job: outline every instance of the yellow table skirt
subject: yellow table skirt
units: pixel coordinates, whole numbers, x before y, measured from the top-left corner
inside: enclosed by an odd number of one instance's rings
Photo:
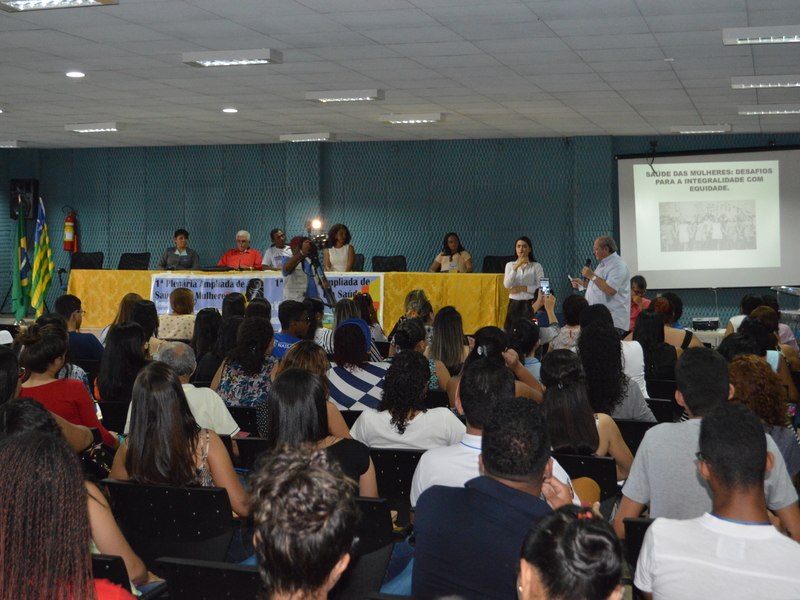
[[[384,297],[383,326],[387,333],[404,312],[404,300],[407,293],[414,289],[424,289],[435,310],[448,305],[454,306],[461,313],[465,333],[473,333],[479,328],[489,325],[502,326],[507,311],[508,291],[503,287],[503,274],[468,274],[391,272],[384,274]],[[128,293],[137,293],[145,299],[150,299],[152,271],[112,270],[75,270],[70,273],[68,292],[81,299],[83,309],[87,311],[83,319],[83,326],[87,328],[103,328],[114,320],[121,298]]]

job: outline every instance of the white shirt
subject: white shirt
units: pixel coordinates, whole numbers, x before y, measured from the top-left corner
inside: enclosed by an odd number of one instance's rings
[[[782,535],[771,525],[747,525],[726,521],[706,513],[699,517],[688,520],[656,519],[647,531],[637,565],[634,582],[640,590],[653,593],[654,599],[706,600],[714,598],[771,600],[800,598],[800,571],[795,567],[800,561],[800,544]]]
[[[519,268],[515,271],[513,268],[516,262],[508,262],[505,267],[504,286],[508,289],[520,286],[527,286],[527,291],[509,294],[509,298],[513,300],[532,300],[535,292],[539,287],[539,282],[540,278],[544,277],[543,269],[540,263],[536,262],[529,263]]]
[[[392,417],[389,411],[379,411],[369,408],[365,409],[353,425],[350,432],[353,438],[372,448],[425,450],[457,443],[466,430],[465,426],[448,408],[438,407],[419,413],[411,420],[407,422],[405,431],[401,435],[390,422]]]
[[[435,485],[440,485],[450,487],[462,487],[468,481],[481,475],[479,468],[479,458],[482,446],[482,437],[471,434],[463,433],[460,442],[449,446],[434,448],[424,453],[419,461],[412,480],[410,496],[410,502],[412,506],[416,506],[417,500],[426,489]],[[555,478],[569,487],[573,495],[573,505],[581,506],[580,499],[574,491],[570,478],[557,461],[553,460],[552,474]]]
[[[621,345],[622,355],[623,370],[630,380],[638,385],[644,397],[649,398],[646,386],[644,370],[644,361],[643,350],[639,342],[633,341],[623,341]]]
[[[615,327],[627,332],[630,325],[630,304],[631,300],[630,285],[630,274],[627,264],[616,252],[600,261],[595,270],[597,277],[606,281],[609,286],[617,292],[613,295],[606,295],[594,282],[589,281],[585,297],[589,305],[602,304],[606,305],[612,315]]]
[[[273,246],[269,247],[263,254],[262,263],[263,266],[272,268],[281,269],[285,261],[292,256],[292,249],[287,245],[282,249]]]
[[[346,272],[348,259],[349,259],[349,251],[350,245],[346,244],[340,248],[333,246],[327,249],[330,262],[332,267],[331,271],[336,272]]]
[[[222,399],[215,391],[208,388],[198,388],[191,384],[184,383],[182,387],[191,411],[198,425],[202,428],[213,430],[218,434],[234,436],[240,429],[231,415]],[[129,434],[131,414],[131,406],[129,406],[124,433]]]

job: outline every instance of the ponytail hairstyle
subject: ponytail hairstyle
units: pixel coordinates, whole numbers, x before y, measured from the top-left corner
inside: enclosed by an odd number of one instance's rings
[[[507,335],[498,327],[490,326],[479,329],[473,336],[475,343],[473,348],[467,357],[464,363],[464,371],[473,361],[484,357],[499,361],[503,364],[506,364],[501,354],[509,347]]]
[[[539,340],[540,331],[538,325],[526,318],[519,318],[513,322],[508,333],[510,347],[516,351],[521,361],[533,352]]]
[[[412,350],[422,341],[426,340],[426,333],[422,318],[415,317],[410,318],[398,325],[397,330],[394,337],[394,341],[401,351]]]
[[[46,372],[50,364],[65,355],[68,349],[67,334],[62,328],[52,325],[41,326],[37,323],[33,323],[24,333],[17,334],[16,340],[24,346],[20,354],[20,365],[30,371],[41,374]]]

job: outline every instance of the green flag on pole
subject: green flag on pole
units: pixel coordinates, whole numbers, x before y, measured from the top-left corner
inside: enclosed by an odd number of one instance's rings
[[[24,207],[20,203],[17,219],[17,228],[15,237],[15,241],[12,288],[12,311],[17,321],[21,320],[27,313],[29,305],[29,299],[30,289],[28,275],[28,261],[26,227],[26,223],[24,213]]]
[[[45,210],[43,202],[40,197],[38,208],[34,248],[34,256],[31,281],[31,305],[35,310],[37,319],[43,314],[45,297],[50,286],[55,267],[46,223]]]

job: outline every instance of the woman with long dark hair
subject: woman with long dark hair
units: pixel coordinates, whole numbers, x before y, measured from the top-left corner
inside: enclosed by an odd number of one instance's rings
[[[589,402],[584,375],[580,358],[568,350],[557,350],[547,354],[543,360],[541,373],[543,386],[545,387],[543,409],[548,426],[553,452],[560,453],[584,455],[612,456],[616,462],[618,480],[626,479],[633,461],[633,456],[622,437],[617,425],[608,414],[594,412]]]
[[[366,292],[361,292],[354,295],[352,299],[356,302],[361,312],[360,318],[367,322],[370,328],[373,342],[388,342],[388,339],[383,331],[379,322],[375,304],[370,294]]]
[[[389,366],[389,362],[369,362],[368,357],[370,342],[370,331],[365,321],[358,319],[349,319],[339,324],[334,333],[334,345],[333,362],[327,376],[330,398],[339,409],[361,410],[365,407],[376,408],[380,401],[384,375]]]
[[[423,355],[426,348],[426,331],[422,321],[419,317],[412,317],[399,325],[395,334],[395,343],[401,354],[408,351],[413,351]],[[442,389],[446,389],[450,376],[448,369],[439,359],[428,359],[429,369],[429,388],[435,390]]]
[[[271,355],[273,347],[273,329],[269,320],[257,317],[243,321],[237,332],[237,344],[227,355],[210,385],[222,398],[228,406],[255,406],[267,398],[271,384],[271,372],[277,362]]]
[[[134,382],[139,372],[149,361],[145,355],[147,342],[142,329],[137,323],[123,323],[112,328],[107,337],[106,349],[103,356],[95,383],[95,394],[98,400],[130,401]]]
[[[129,321],[139,324],[144,331],[145,339],[147,342],[147,348],[150,356],[155,357],[161,346],[167,342],[159,337],[159,327],[160,323],[155,304],[151,301],[147,300],[142,300],[137,302],[131,307],[129,315]]]
[[[228,293],[223,299],[222,308],[222,314],[223,320],[233,316],[245,316],[246,308],[246,299],[243,294],[236,292]]]
[[[190,409],[177,374],[165,363],[153,362],[143,369],[136,380],[132,396],[130,434],[122,444],[115,456],[110,478],[157,485],[220,487],[227,489],[232,509],[240,516],[247,516],[249,512],[248,498],[235,472],[226,448],[216,433],[199,427]]]
[[[440,361],[445,367],[451,376],[459,374],[463,367],[464,361],[469,353],[469,346],[464,344],[464,334],[461,314],[452,306],[446,306],[437,311],[433,326],[433,334],[431,345],[426,348],[425,354],[428,358]]]
[[[677,361],[683,350],[665,342],[665,329],[661,315],[650,309],[646,309],[639,312],[633,332],[633,340],[639,343],[642,348],[644,356],[645,375],[646,379],[675,380],[675,368]]]
[[[133,293],[129,293],[124,296],[120,302],[117,313],[113,321],[102,330],[99,336],[99,339],[101,343],[105,344],[105,339],[111,327],[123,323],[127,323],[129,320],[129,312],[131,307],[137,302],[144,299],[139,294]]]
[[[238,330],[244,319],[240,314],[223,320],[220,324],[216,341],[211,350],[206,352],[202,359],[198,359],[198,366],[192,381],[205,382],[211,382],[214,378],[224,360],[227,355],[236,345]]]
[[[337,301],[334,310],[334,316],[333,323],[330,329],[322,327],[317,328],[313,340],[324,349],[327,354],[334,354],[334,334],[339,325],[346,320],[357,319],[362,319],[362,314],[359,305],[355,300],[346,298]],[[381,362],[383,358],[373,341],[371,327],[370,329],[370,338],[369,361],[374,362]]]
[[[448,232],[444,238],[441,251],[434,260],[429,270],[431,272],[470,273],[473,271],[473,267],[472,258],[462,245],[459,236],[454,232]]]
[[[330,435],[327,421],[326,396],[325,386],[320,378],[310,371],[298,369],[290,369],[283,372],[277,377],[269,394],[268,403],[269,426],[266,436],[271,448],[278,448],[283,444],[294,446],[310,445],[327,451],[341,466],[345,474],[358,484],[359,496],[378,497],[375,471],[367,448],[362,443],[352,439],[345,439]]]
[[[190,345],[194,352],[199,364],[205,355],[213,350],[216,344],[220,327],[223,321],[220,313],[216,308],[208,307],[202,309],[197,313],[192,337]]]
[[[520,236],[515,243],[515,253],[518,260],[507,263],[505,268],[504,285],[509,291],[509,313],[518,313],[521,307],[526,307],[530,311],[530,302],[535,299],[539,288],[539,281],[544,275],[543,269],[540,263],[536,262],[533,252],[531,239],[525,236]]]
[[[441,407],[430,409],[426,408],[425,401],[430,374],[429,362],[418,352],[401,352],[392,362],[384,379],[383,396],[377,410],[365,409],[350,430],[353,437],[371,448],[394,448],[422,450],[459,443],[466,428],[448,408]]]

